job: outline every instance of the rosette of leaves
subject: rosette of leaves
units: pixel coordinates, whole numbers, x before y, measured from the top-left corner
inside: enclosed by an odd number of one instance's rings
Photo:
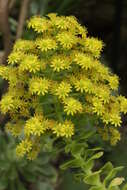
[[[41,189],[45,190],[48,188],[49,190],[53,190],[54,189],[57,178],[57,172],[53,165],[53,164],[50,163],[51,158],[53,158],[53,154],[51,157],[51,153],[45,152],[38,157],[37,159],[32,162],[27,162],[29,161],[25,159],[21,159],[17,158],[15,150],[15,141],[11,137],[6,135],[6,137],[1,131],[0,134],[0,183],[0,190],[23,190],[34,189],[41,190]]]

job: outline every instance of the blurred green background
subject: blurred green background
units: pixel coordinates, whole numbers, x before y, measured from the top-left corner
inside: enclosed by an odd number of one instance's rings
[[[72,15],[76,16],[81,24],[87,27],[89,34],[103,40],[105,44],[105,48],[102,57],[102,62],[110,67],[120,78],[120,92],[127,97],[127,24],[127,0],[53,0],[0,0],[0,64],[6,64],[7,57],[15,40],[22,37],[28,39],[32,38],[32,33],[26,30],[26,26],[25,22],[33,15],[44,15],[51,12],[55,12],[61,15]],[[0,116],[0,123],[1,127],[0,136],[0,190],[39,190],[66,190],[87,190],[83,183],[74,182],[71,170],[61,174],[60,182],[56,185],[56,179],[59,177],[57,172],[58,166],[57,159],[51,155],[44,154],[39,156],[39,158],[33,162],[29,162],[26,160],[17,160],[15,153],[15,142],[10,136],[5,133],[4,129],[4,125],[7,119]],[[122,165],[126,167],[121,174],[127,179],[127,118],[123,117],[123,124],[121,128],[122,140],[117,146],[113,147],[106,143],[102,144],[102,140],[95,140],[95,144],[101,144],[105,150],[105,155],[100,162],[104,163],[107,161],[112,161],[114,165]],[[6,83],[0,79],[0,97],[6,89]]]

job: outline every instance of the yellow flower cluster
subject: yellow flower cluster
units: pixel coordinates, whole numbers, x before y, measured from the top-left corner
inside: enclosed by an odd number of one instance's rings
[[[69,83],[62,81],[58,86],[58,88],[54,91],[56,91],[55,95],[56,95],[61,99],[65,99],[65,96],[66,98],[71,91],[71,85]]]
[[[117,143],[120,139],[121,138],[120,135],[119,131],[115,128],[109,127],[111,128],[107,128],[105,125],[104,128],[99,127],[98,130],[99,134],[102,136],[103,140],[107,141],[110,140],[111,145],[116,145]]]
[[[57,137],[67,137],[67,138],[72,136],[73,134],[74,136],[74,126],[72,122],[71,121],[67,121],[67,120],[63,123],[59,123],[55,125],[52,129],[54,134],[56,134]]]
[[[40,94],[45,95],[47,92],[48,94],[48,88],[49,90],[50,83],[47,79],[43,78],[43,79],[38,77],[34,77],[30,80],[29,85],[29,89],[31,94],[35,94],[40,95]]]
[[[76,35],[75,37],[72,33],[68,32],[63,32],[59,33],[56,37],[56,38],[62,47],[66,49],[71,49],[73,46],[74,45],[78,42],[77,41]]]
[[[18,156],[23,157],[25,154],[30,152],[32,148],[32,141],[28,139],[24,139],[26,140],[22,140],[22,142],[17,146],[16,151]]]
[[[30,28],[34,29],[35,32],[40,33],[44,32],[48,30],[50,26],[50,24],[47,20],[46,18],[40,18],[39,16],[37,17],[33,17],[28,23],[28,28]]]
[[[64,110],[67,114],[68,115],[73,115],[77,113],[82,113],[83,108],[81,103],[77,100],[73,98],[68,97],[70,98],[66,98],[64,101]]]
[[[35,135],[35,136],[39,136],[44,133],[45,129],[46,131],[45,125],[45,121],[42,120],[42,117],[34,116],[36,117],[31,117],[30,119],[26,121],[26,123],[24,127],[24,132],[26,136]]]
[[[86,51],[87,51],[93,54],[95,58],[96,56],[96,58],[100,57],[100,54],[103,46],[102,42],[92,37],[93,38],[87,38],[85,44],[84,44]]]
[[[11,94],[7,93],[9,94],[5,94],[2,99],[0,103],[2,113],[4,114],[10,111],[10,112],[15,110],[16,112],[16,109],[20,108],[20,103],[21,105],[22,101],[20,101],[20,99],[16,97],[13,97]]]
[[[38,39],[36,40],[36,44],[37,48],[41,50],[42,52],[50,50],[56,49],[57,47],[56,41],[51,38],[48,38],[44,39]]]
[[[93,65],[94,67],[94,61],[91,56],[83,53],[77,53],[75,56],[74,61],[78,64],[80,65],[78,66],[82,66],[80,67],[84,69],[85,68],[87,70],[92,68]]]
[[[10,132],[11,132],[11,134],[15,137],[19,137],[17,136],[21,135],[23,129],[24,123],[24,121],[22,120],[18,120],[14,123],[8,122],[5,127],[6,127],[6,130]]]
[[[54,56],[51,62],[51,67],[52,67],[54,71],[59,72],[63,70],[68,69],[66,70],[70,69],[70,65],[71,63],[68,57],[66,55],[65,57],[61,56]]]
[[[40,70],[40,63],[37,56],[36,55],[32,55],[28,54],[30,55],[25,55],[23,59],[20,64],[19,69],[21,71],[27,71],[35,73]]]
[[[18,39],[14,46],[14,48],[13,48],[15,53],[19,51],[21,52],[19,53],[25,52],[29,52],[29,53],[33,50],[35,49],[35,43],[33,41],[27,40],[23,40],[19,39],[19,41]],[[11,58],[10,61],[11,63]]]
[[[36,157],[40,148],[40,138],[47,132],[55,135],[58,137],[70,138],[74,135],[75,121],[80,113],[82,117],[87,114],[96,115],[110,131],[111,137],[115,142],[121,138],[116,127],[121,125],[121,113],[127,114],[127,99],[124,97],[118,94],[119,79],[106,66],[101,63],[99,59],[103,46],[103,42],[95,38],[87,37],[87,32],[86,28],[80,25],[75,17],[71,16],[58,16],[53,13],[48,15],[45,17],[32,17],[28,23],[28,28],[32,28],[36,34],[33,40],[23,40],[21,39],[16,42],[11,53],[8,58],[8,66],[0,66],[0,76],[4,79],[8,80],[9,84],[8,91],[2,98],[0,102],[0,109],[3,114],[9,113],[11,119],[6,128],[15,136],[21,136],[23,139],[17,148],[17,154],[21,156],[27,154],[28,158],[32,159]]]

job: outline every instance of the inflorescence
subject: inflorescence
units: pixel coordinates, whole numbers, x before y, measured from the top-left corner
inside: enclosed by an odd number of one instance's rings
[[[4,114],[8,113],[10,116],[10,121],[6,124],[6,128],[16,137],[20,137],[22,139],[16,150],[18,155],[21,156],[27,155],[29,159],[34,159],[37,155],[40,149],[40,140],[42,135],[46,133],[50,133],[58,137],[69,138],[74,135],[75,127],[78,128],[73,121],[73,117],[76,118],[79,114],[83,116],[87,114],[96,116],[104,125],[104,127],[98,129],[104,138],[108,133],[111,137],[111,141],[113,145],[120,139],[120,135],[118,131],[117,127],[121,126],[121,113],[127,114],[127,100],[125,97],[118,94],[119,81],[118,77],[111,72],[109,68],[102,64],[99,59],[103,48],[103,42],[95,38],[88,36],[86,28],[80,25],[75,17],[71,16],[58,16],[55,14],[49,14],[45,17],[32,17],[28,23],[28,28],[32,28],[35,33],[33,40],[23,40],[21,39],[16,42],[11,53],[8,58],[8,66],[0,66],[0,75],[3,79],[8,80],[9,85],[7,93],[3,95],[0,105],[1,112]]]

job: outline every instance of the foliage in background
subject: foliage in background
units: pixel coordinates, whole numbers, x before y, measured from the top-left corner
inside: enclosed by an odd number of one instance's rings
[[[31,162],[29,162],[25,159],[21,159],[17,158],[15,150],[16,143],[12,137],[6,134],[6,137],[4,133],[0,132],[0,183],[0,190],[26,190],[30,189],[45,190],[50,189],[48,190],[53,190],[56,184],[57,178],[57,172],[55,168],[51,162],[51,160],[56,159],[54,153],[49,152],[45,152],[43,151],[37,159]]]

